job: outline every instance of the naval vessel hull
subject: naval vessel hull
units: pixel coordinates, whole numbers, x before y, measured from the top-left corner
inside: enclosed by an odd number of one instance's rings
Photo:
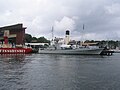
[[[77,49],[65,50],[59,49],[61,50],[46,50],[48,49],[44,50],[39,49],[39,52],[37,53],[42,54],[62,54],[67,55],[65,54],[70,55],[100,55],[100,53],[104,50],[101,48],[97,48],[99,49],[84,49],[86,50]]]

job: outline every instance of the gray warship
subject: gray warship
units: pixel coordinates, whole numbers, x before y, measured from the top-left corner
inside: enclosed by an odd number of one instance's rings
[[[56,40],[56,43],[52,38],[51,44],[48,48],[42,49],[44,48],[39,48],[39,49],[38,53],[41,54],[60,54],[67,55],[65,54],[70,55],[100,55],[103,50],[103,48],[99,48],[98,46],[92,46],[86,45],[88,46],[84,45],[86,46],[80,45],[68,45],[69,41],[70,41],[69,34],[69,30],[67,30],[66,33],[65,40],[64,38],[64,43],[60,43],[60,39]]]

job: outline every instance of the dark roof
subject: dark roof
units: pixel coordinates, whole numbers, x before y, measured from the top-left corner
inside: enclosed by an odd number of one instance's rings
[[[23,27],[23,24],[16,24],[14,25],[7,26],[1,27],[0,26],[0,30],[13,30],[18,29],[25,28],[27,27]]]

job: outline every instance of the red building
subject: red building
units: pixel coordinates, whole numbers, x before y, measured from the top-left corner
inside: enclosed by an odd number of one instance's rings
[[[10,43],[13,43],[17,45],[23,44],[21,45],[25,44],[25,31],[26,27],[23,27],[23,24],[17,24],[15,25],[8,26],[0,27],[0,40],[3,41],[4,32],[7,31],[8,33],[8,39]]]

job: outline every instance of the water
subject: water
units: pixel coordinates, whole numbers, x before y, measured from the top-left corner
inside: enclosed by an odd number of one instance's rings
[[[33,54],[29,55],[0,55],[0,90],[120,90],[120,54],[115,54],[112,56],[98,56],[100,55],[95,56],[81,55],[82,56],[74,55],[56,55]]]

